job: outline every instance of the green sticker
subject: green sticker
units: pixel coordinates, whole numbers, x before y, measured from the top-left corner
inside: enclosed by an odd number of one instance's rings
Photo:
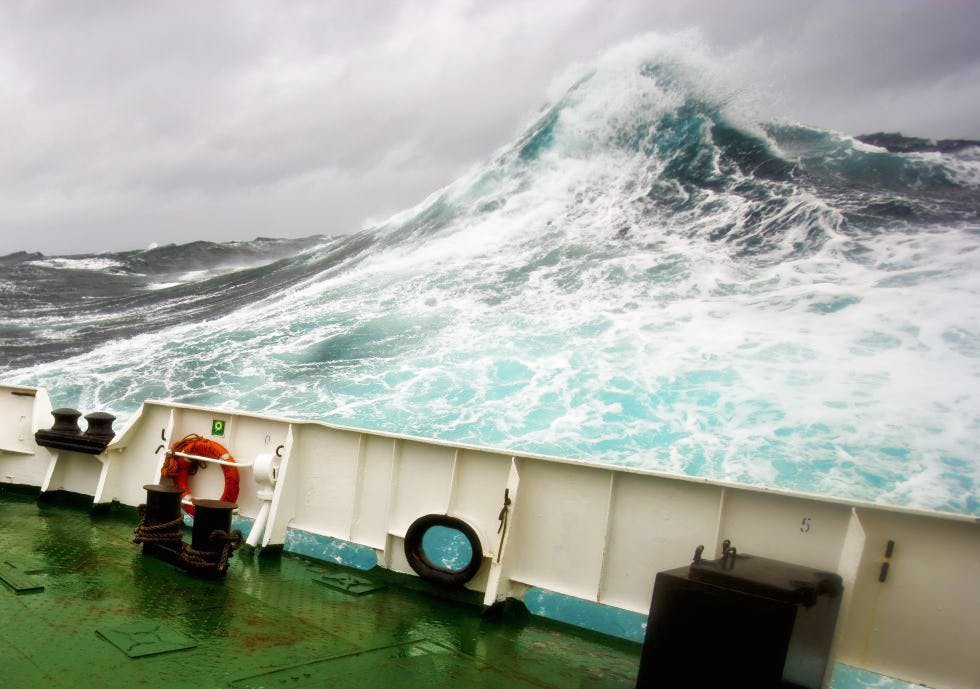
[[[211,435],[218,436],[223,436],[225,431],[225,421],[218,419],[212,419],[212,426]]]

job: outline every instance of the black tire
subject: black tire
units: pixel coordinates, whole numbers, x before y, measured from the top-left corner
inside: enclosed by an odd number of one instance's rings
[[[413,522],[407,531],[404,544],[406,558],[412,568],[422,579],[448,587],[460,587],[474,577],[482,566],[483,556],[482,547],[478,536],[472,527],[463,520],[445,515],[431,514],[420,517]],[[422,544],[425,533],[434,526],[442,526],[460,531],[467,539],[472,549],[472,557],[465,568],[458,570],[451,570],[434,565],[425,554]]]

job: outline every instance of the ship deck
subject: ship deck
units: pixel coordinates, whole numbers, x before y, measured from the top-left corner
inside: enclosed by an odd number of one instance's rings
[[[419,579],[378,569],[363,572],[286,553],[279,557],[235,556],[226,581],[201,581],[151,557],[144,557],[131,540],[136,513],[123,507],[98,516],[74,506],[37,503],[33,496],[0,492],[0,573],[9,585],[0,587],[0,671],[6,688],[146,687],[184,685],[200,689],[223,687],[250,689],[278,687],[468,687],[615,689],[633,687],[640,657],[640,645],[527,614],[517,604],[492,617],[463,595],[452,601]],[[868,686],[909,686],[838,665],[834,675],[834,689]]]

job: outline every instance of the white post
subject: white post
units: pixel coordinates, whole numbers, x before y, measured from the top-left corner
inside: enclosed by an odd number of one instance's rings
[[[246,540],[246,544],[254,548],[258,546],[265,531],[271,507],[280,461],[279,457],[272,454],[259,454],[254,461],[254,478],[259,487],[257,491],[257,496],[262,502],[260,510]]]
[[[246,540],[246,544],[252,547],[257,547],[265,530],[271,506],[271,498],[267,500],[263,499],[263,503]]]

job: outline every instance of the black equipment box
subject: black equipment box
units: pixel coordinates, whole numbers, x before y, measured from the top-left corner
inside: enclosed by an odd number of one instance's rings
[[[692,565],[658,573],[653,594],[650,613],[637,682],[636,689],[670,689],[730,687],[751,687],[755,689],[820,689],[828,668],[829,656],[843,589],[840,575],[770,559],[739,554],[726,543],[723,557],[717,560],[701,560],[699,547]]]

